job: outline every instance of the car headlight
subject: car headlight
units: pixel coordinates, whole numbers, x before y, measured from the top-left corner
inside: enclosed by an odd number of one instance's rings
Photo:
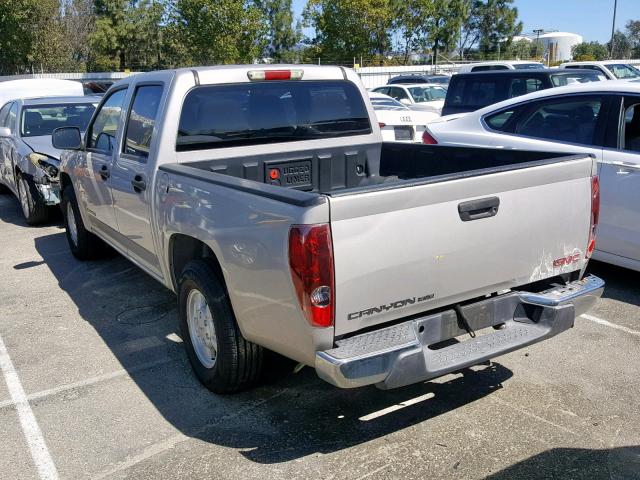
[[[51,163],[51,157],[38,153],[29,153],[28,157],[29,161],[37,167],[42,169],[51,178],[57,178],[59,173],[59,168]]]

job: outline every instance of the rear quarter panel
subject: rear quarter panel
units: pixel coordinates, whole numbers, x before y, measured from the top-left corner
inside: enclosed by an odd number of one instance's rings
[[[186,235],[202,241],[212,249],[221,266],[235,316],[245,338],[298,361],[312,365],[316,349],[332,347],[334,329],[313,329],[307,322],[298,303],[290,275],[288,255],[288,238],[290,225],[329,222],[328,202],[311,207],[301,207],[194,179],[171,174],[166,177],[169,187],[166,194],[160,189],[155,192],[160,235],[165,259],[170,259],[171,236],[178,234]]]

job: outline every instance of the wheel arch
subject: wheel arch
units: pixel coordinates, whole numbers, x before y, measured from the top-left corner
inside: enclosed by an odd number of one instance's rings
[[[184,268],[190,261],[198,259],[206,259],[213,267],[218,278],[226,290],[226,284],[224,276],[219,260],[211,247],[201,240],[189,235],[177,233],[171,236],[169,240],[169,267],[171,276],[171,280],[174,291],[178,293],[180,275]]]

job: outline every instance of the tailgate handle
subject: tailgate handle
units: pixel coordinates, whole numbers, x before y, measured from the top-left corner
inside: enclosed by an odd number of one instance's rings
[[[497,197],[490,197],[481,199],[464,202],[459,204],[458,207],[459,215],[462,221],[469,221],[478,220],[484,218],[488,218],[497,215],[500,203],[500,199]]]

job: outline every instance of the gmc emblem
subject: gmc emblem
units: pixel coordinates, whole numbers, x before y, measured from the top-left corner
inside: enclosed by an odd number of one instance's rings
[[[580,253],[572,255],[566,257],[560,258],[553,261],[553,266],[556,267],[560,267],[574,263],[575,263],[579,261],[581,257]]]

